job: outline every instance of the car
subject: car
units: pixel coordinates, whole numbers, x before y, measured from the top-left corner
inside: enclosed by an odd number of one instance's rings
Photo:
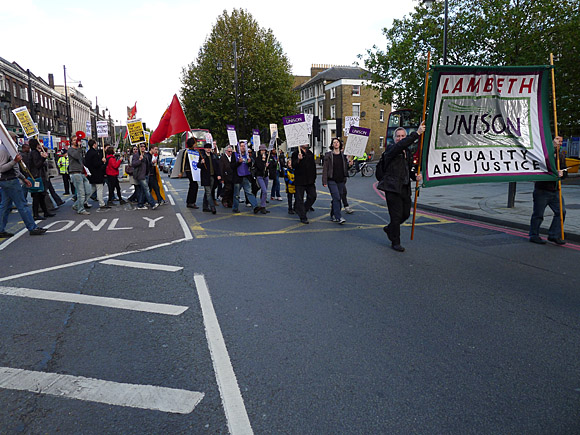
[[[173,158],[169,163],[167,169],[169,170],[165,171],[168,173],[168,177],[171,177],[171,174],[173,170],[176,160],[176,158]]]
[[[159,164],[158,162],[159,170],[165,172],[166,172],[165,167],[166,166],[168,161],[171,157],[163,157],[159,159]]]
[[[163,172],[168,173],[170,173],[170,167],[172,168],[174,163],[176,159],[175,157],[168,157],[164,159]]]

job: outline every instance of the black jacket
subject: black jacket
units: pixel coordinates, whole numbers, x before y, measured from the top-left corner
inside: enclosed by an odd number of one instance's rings
[[[217,158],[214,153],[210,153],[209,157],[204,151],[200,153],[200,159],[197,166],[201,169],[201,186],[211,186],[211,181],[210,160],[213,167],[214,173],[213,177],[217,180],[217,176],[220,176],[220,164]],[[203,163],[201,162],[203,158]]]
[[[29,169],[31,173],[34,178],[39,178],[39,177],[43,179],[43,181],[47,179],[47,173],[45,168],[45,164],[46,158],[42,157],[39,151],[35,149],[31,149],[30,154],[28,165]]]
[[[402,194],[410,194],[410,182],[412,175],[411,169],[412,165],[412,154],[408,151],[408,147],[414,143],[420,136],[415,132],[413,132],[405,138],[395,144],[389,146],[384,152],[378,164],[383,164],[384,176],[377,186],[377,188],[386,192],[394,192]]]
[[[550,191],[554,192],[558,190],[558,181],[535,181],[535,189]],[[560,168],[562,169],[566,168],[566,163],[565,156],[561,151],[559,156],[560,164]],[[567,177],[569,171],[563,171],[563,179]],[[557,161],[556,164],[557,166]]]
[[[303,156],[302,160],[298,160],[299,150],[296,150],[292,155],[292,167],[295,172],[295,185],[307,185],[314,184],[316,179],[316,167],[313,153],[309,150],[303,151],[302,150]]]
[[[226,154],[222,154],[219,161],[220,165],[220,170],[221,176],[224,182],[233,183],[233,176],[235,169],[235,156],[232,152],[231,159],[231,163]]]
[[[106,168],[105,164],[102,161],[102,156],[101,152],[91,147],[87,152],[85,158],[85,165],[92,175],[88,177],[90,184],[100,184],[104,183],[105,168]]]
[[[344,178],[346,179],[348,176],[348,160],[342,152],[335,156],[333,151],[330,151],[324,154],[322,180],[323,185],[328,185],[328,179],[333,179],[333,162],[334,158],[341,158],[343,162]]]

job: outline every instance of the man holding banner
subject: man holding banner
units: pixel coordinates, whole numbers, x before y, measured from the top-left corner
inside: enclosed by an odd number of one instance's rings
[[[400,227],[410,215],[411,199],[411,186],[410,181],[412,174],[412,156],[408,149],[425,131],[425,125],[423,121],[417,130],[408,136],[404,127],[397,128],[393,134],[394,144],[388,147],[383,153],[377,165],[376,175],[379,180],[377,188],[384,191],[390,217],[390,223],[383,228],[392,244],[392,249],[399,252],[404,252],[405,248],[400,245]],[[417,178],[421,183],[421,174],[417,174]]]
[[[564,245],[565,241],[561,239],[560,212],[558,186],[558,181],[536,181],[534,186],[533,197],[533,211],[530,224],[529,237],[530,242],[540,244],[544,244],[547,242],[541,238],[539,234],[540,227],[543,220],[545,210],[548,205],[553,212],[553,217],[548,234],[548,240],[559,245]],[[560,162],[560,169],[566,166],[564,154],[560,151],[563,139],[562,137],[558,136],[553,141],[555,158],[559,158]],[[568,171],[559,170],[558,173],[559,178],[566,178]],[[562,200],[562,208],[563,212],[562,219],[565,218],[566,212],[563,197]]]

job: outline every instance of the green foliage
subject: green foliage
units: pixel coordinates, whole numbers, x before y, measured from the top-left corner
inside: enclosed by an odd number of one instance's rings
[[[580,3],[576,0],[487,0],[479,2],[464,0],[449,0],[449,12],[447,50],[447,63],[457,65],[548,65],[550,52],[554,54],[559,133],[565,136],[580,134],[580,64],[578,60],[580,53],[578,33],[580,29]],[[373,75],[373,85],[379,90],[383,102],[389,103],[398,108],[409,107],[421,112],[422,108],[427,51],[431,50],[431,64],[442,64],[443,53],[444,1],[440,0],[428,9],[420,3],[411,14],[393,22],[393,27],[382,29],[387,41],[385,50],[376,46],[368,50],[364,60],[365,66]]]
[[[234,9],[230,15],[225,11],[218,18],[210,34],[200,49],[197,59],[183,70],[181,96],[188,120],[192,128],[208,128],[221,146],[227,142],[226,124],[236,124],[234,52],[233,48],[235,40],[237,51],[237,58],[239,108],[238,138],[249,138],[252,128],[265,129],[271,123],[280,122],[282,116],[295,113],[298,95],[292,91],[293,80],[290,62],[270,29],[260,28],[258,24],[246,10]],[[217,68],[221,62],[221,69]]]

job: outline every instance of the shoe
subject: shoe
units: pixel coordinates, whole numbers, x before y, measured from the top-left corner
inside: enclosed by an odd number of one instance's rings
[[[277,200],[277,197],[271,197],[270,200],[273,200],[271,201]]]
[[[313,207],[310,207],[308,211],[310,212],[314,212],[315,211]]]
[[[253,210],[255,215],[256,214],[262,209],[262,208],[258,206],[256,206]]]
[[[201,211],[206,212],[211,212],[211,210],[207,208],[203,208],[203,210]]]
[[[1,232],[0,233],[0,238],[9,238],[14,236],[14,234],[7,232],[3,231]]]
[[[120,202],[120,205],[126,204],[128,202],[122,199],[118,202]]]
[[[40,216],[33,216],[33,219],[36,220],[46,220],[46,217]]]
[[[186,207],[188,208],[197,209],[199,208],[195,203],[193,204],[187,204]]]
[[[159,203],[157,203],[153,205],[151,209],[154,210],[158,208],[159,207]]]
[[[334,217],[335,216],[331,216],[330,218],[331,222],[339,222],[339,219]]]
[[[44,217],[46,218],[49,217],[53,217],[57,215],[53,213],[44,213]]]
[[[294,210],[290,209],[288,210],[288,214],[292,214],[291,215],[295,214]]]
[[[548,237],[548,241],[550,241],[557,244],[558,245],[563,245],[567,243],[559,237],[555,238],[551,237]]]
[[[85,203],[84,206],[87,210],[88,209],[92,208],[92,205],[91,205],[87,203]]]
[[[113,205],[114,207],[114,202],[112,201],[107,201],[106,206],[108,206],[110,209]]]
[[[211,209],[211,213],[214,214],[218,213],[217,212],[215,207],[212,207]]]
[[[38,227],[30,231],[29,232],[30,235],[44,235],[47,230],[43,228]]]
[[[546,244],[547,242],[540,237],[538,236],[531,236],[529,239],[530,242],[538,244]]]
[[[232,209],[232,213],[239,213],[241,212],[237,209]]]
[[[278,197],[276,198],[278,201],[282,201],[284,199],[282,197]]]
[[[300,219],[300,222],[303,224],[309,224],[309,222],[307,218],[302,218],[304,219]]]
[[[394,250],[398,252],[404,252],[405,250],[406,249],[399,244],[392,244],[391,247]]]
[[[61,206],[65,204],[65,202],[63,201],[59,201],[61,202],[57,202],[57,206]]]
[[[342,218],[341,217],[338,221],[339,224],[342,225],[345,223],[346,223],[346,219]]]
[[[347,214],[351,214],[354,213],[354,210],[349,206],[345,207],[344,209]]]
[[[260,211],[261,214],[265,214],[270,213],[270,211],[265,209],[266,208],[262,208]]]
[[[384,225],[383,230],[388,237],[388,226],[389,225],[385,226]]]
[[[90,215],[90,212],[89,212],[85,210],[77,212],[77,214],[82,215]]]
[[[251,203],[246,203],[246,207],[252,207]]]
[[[267,200],[266,199],[266,203],[269,203],[271,201]]]
[[[146,210],[148,209],[147,206],[143,205],[141,206],[139,206],[135,209],[140,210]]]

